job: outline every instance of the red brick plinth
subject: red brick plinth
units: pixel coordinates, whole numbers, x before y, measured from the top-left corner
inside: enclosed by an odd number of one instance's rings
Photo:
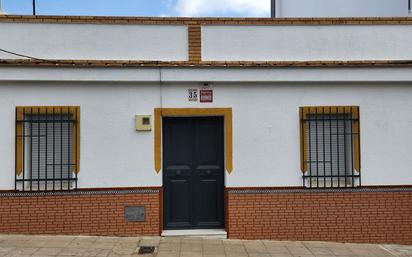
[[[382,189],[376,188],[374,189],[365,189],[317,191],[304,189],[296,190],[232,189],[227,190],[227,228],[230,239],[246,239],[300,240],[372,243],[383,243],[412,244],[412,190],[407,188],[395,189],[397,188]]]
[[[159,235],[160,231],[160,215],[161,189],[154,189],[144,190],[132,190],[126,191],[122,190],[82,192],[76,192],[63,194],[37,193],[33,194],[3,193],[0,196],[0,233],[48,234],[113,235],[124,236],[147,235]],[[126,222],[124,216],[124,210],[125,206],[144,206],[146,211],[144,221],[134,222]]]

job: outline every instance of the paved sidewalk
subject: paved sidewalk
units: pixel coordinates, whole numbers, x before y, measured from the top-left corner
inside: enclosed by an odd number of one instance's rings
[[[166,238],[154,237],[97,237],[75,236],[41,236],[19,235],[0,235],[0,257],[41,257],[56,256],[63,257],[74,256],[115,257],[147,256],[168,257],[299,257],[371,257],[391,257],[395,256],[412,257],[412,246],[360,244],[349,244],[318,242],[267,241],[263,240],[248,241],[244,240],[230,240],[170,237]],[[139,255],[138,251],[140,246],[156,246],[154,254]]]

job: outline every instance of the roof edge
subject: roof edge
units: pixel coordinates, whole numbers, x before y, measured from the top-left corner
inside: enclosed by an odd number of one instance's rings
[[[0,23],[64,23],[105,24],[143,24],[147,25],[151,24],[186,25],[259,25],[389,25],[412,24],[412,17],[351,17],[329,18],[233,18],[201,17],[192,18],[190,17],[126,17],[104,16],[65,16],[43,15],[0,15]]]
[[[0,59],[0,66],[26,66],[49,67],[78,67],[82,68],[87,67],[105,67],[109,68],[122,67],[167,67],[171,68],[176,67],[207,67],[211,68],[216,67],[296,67],[412,67],[412,60],[350,60],[344,61],[340,60],[334,61],[264,61],[204,61],[197,62],[189,61],[148,61],[126,60],[64,60],[52,59],[48,60],[26,59]]]

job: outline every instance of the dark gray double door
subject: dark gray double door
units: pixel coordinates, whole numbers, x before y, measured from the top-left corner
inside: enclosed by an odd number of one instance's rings
[[[193,229],[224,228],[224,150],[223,117],[164,117],[163,122],[163,174],[164,196],[164,229]]]

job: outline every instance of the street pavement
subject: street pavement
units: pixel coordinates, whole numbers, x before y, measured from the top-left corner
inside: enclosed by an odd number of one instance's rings
[[[74,256],[79,257],[119,257],[144,256],[167,257],[336,257],[412,257],[412,246],[369,244],[359,244],[324,242],[271,241],[267,240],[237,240],[200,238],[190,237],[186,238],[176,237],[108,237],[86,236],[46,236],[24,235],[12,235],[0,234],[0,257],[47,257],[51,256],[62,257]],[[154,252],[149,254],[139,254],[140,247],[154,247]]]

